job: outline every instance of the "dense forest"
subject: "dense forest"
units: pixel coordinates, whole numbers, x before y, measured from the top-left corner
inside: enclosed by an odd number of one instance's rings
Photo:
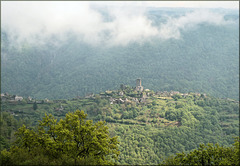
[[[178,153],[176,156],[170,157],[163,162],[162,165],[239,165],[240,163],[239,154],[240,156],[239,147],[239,137],[237,137],[233,146],[229,147],[223,147],[216,144],[215,145],[211,144],[210,143],[206,145],[202,144],[199,145],[199,148],[194,150],[189,153]]]
[[[54,116],[58,122],[65,118],[66,113],[73,113],[77,110],[83,110],[88,115],[85,120],[93,120],[93,124],[105,121],[108,128],[110,138],[117,136],[119,156],[115,162],[122,165],[127,164],[160,164],[170,156],[174,156],[177,153],[188,153],[197,148],[202,144],[213,143],[225,148],[231,146],[234,142],[234,138],[239,135],[239,102],[231,99],[221,99],[198,93],[182,93],[174,91],[157,92],[147,89],[142,91],[137,91],[130,86],[121,85],[119,90],[111,90],[94,95],[94,94],[84,97],[80,97],[67,100],[47,100],[49,99],[38,100],[27,98],[17,101],[14,100],[15,95],[6,94],[1,99],[2,104],[1,121],[1,150],[8,149],[18,139],[13,133],[24,124],[28,130],[38,131],[39,121],[46,118],[45,114]],[[73,162],[75,158],[70,158],[69,163]],[[169,159],[165,161],[170,163],[174,161]],[[44,158],[43,162],[47,162],[48,158]],[[181,161],[177,157],[175,161]],[[37,157],[34,161],[39,161]],[[3,154],[7,155],[6,150]],[[80,163],[85,161],[79,160]]]
[[[68,32],[66,40],[58,40],[57,36],[52,35],[48,37],[48,42],[35,44],[25,41],[20,44],[10,37],[11,33],[6,29],[2,29],[1,34],[1,78],[1,88],[4,93],[16,94],[25,97],[29,96],[40,99],[46,98],[51,99],[60,99],[73,98],[77,96],[83,96],[90,93],[98,93],[110,89],[115,89],[122,83],[133,86],[134,78],[142,78],[144,86],[156,91],[169,91],[173,90],[185,93],[190,92],[195,92],[206,93],[215,97],[239,99],[239,17],[238,13],[230,11],[225,11],[224,20],[227,24],[213,24],[206,21],[196,25],[188,29],[180,29],[181,37],[177,39],[173,38],[166,40],[159,38],[152,38],[147,42],[133,42],[126,45],[116,45],[112,46],[102,45],[90,45],[78,39],[74,33]],[[152,21],[152,25],[160,25],[166,22],[169,17],[173,19],[181,18],[188,10],[184,9],[183,10],[154,8],[147,11],[147,18]],[[107,21],[107,13],[101,12]]]

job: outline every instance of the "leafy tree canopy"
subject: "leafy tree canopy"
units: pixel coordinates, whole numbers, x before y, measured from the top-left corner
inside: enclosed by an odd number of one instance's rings
[[[75,112],[66,114],[65,118],[58,121],[51,115],[46,115],[40,122],[36,131],[29,129],[24,125],[16,131],[17,139],[14,145],[13,145],[8,152],[6,149],[1,152],[1,165],[17,165],[21,164],[26,165],[67,165],[71,164],[90,165],[94,164],[95,165],[114,164],[119,154],[117,137],[109,137],[108,128],[105,124],[105,122],[100,121],[94,124],[93,124],[92,120],[86,120],[87,115],[82,111],[78,110]]]
[[[217,144],[214,145],[209,143],[207,145],[201,144],[200,144],[199,148],[194,150],[187,154],[183,152],[184,153],[178,153],[174,158],[173,156],[166,159],[162,164],[165,165],[238,165],[240,164],[239,155],[240,155],[239,150],[239,137],[235,139],[235,142],[232,147],[224,147],[220,146]]]

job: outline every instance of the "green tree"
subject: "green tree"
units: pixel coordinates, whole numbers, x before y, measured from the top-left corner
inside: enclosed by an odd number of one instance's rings
[[[208,145],[200,144],[199,148],[194,150],[187,154],[183,153],[177,153],[175,157],[173,156],[170,157],[163,161],[162,165],[238,165],[240,164],[239,155],[240,155],[239,150],[239,137],[235,139],[235,142],[232,147],[224,147],[220,146],[217,144],[214,145],[209,143],[207,144]]]
[[[177,94],[173,95],[172,97],[176,102],[177,100],[182,98],[181,95]]]
[[[119,155],[117,137],[109,137],[108,127],[105,124],[105,122],[100,121],[94,124],[92,120],[86,120],[87,115],[82,111],[77,110],[76,112],[66,114],[66,117],[58,122],[51,114],[49,116],[45,114],[45,116],[38,126],[37,131],[31,130],[24,125],[16,131],[17,140],[8,152],[6,149],[1,152],[1,165],[17,165],[21,164],[26,165],[44,165],[42,164],[55,165],[77,164],[84,165],[96,165],[113,164]]]
[[[33,103],[33,110],[37,110],[38,107],[36,101]]]

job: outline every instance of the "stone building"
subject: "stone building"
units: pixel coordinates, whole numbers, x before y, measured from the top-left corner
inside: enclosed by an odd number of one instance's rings
[[[141,91],[142,93],[143,89],[143,86],[141,84],[141,79],[137,79],[136,82],[136,89],[137,91]]]
[[[23,97],[19,96],[15,96],[14,100],[15,98],[15,101],[22,101],[23,99]]]

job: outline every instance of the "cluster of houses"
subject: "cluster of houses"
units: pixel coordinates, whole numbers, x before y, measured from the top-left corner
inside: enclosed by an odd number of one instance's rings
[[[119,98],[112,98],[111,96],[110,100],[109,98],[110,104],[115,104],[113,103],[122,104],[128,103],[126,104],[134,102],[137,103],[144,103],[146,100],[146,98],[141,97],[143,98],[138,98],[130,97],[130,99],[126,98],[125,99]]]
[[[15,95],[11,95],[7,93],[1,93],[1,100],[4,101],[15,102],[22,101],[25,99],[21,96]],[[35,102],[36,101],[37,104],[47,103],[50,101],[46,98],[43,100],[39,101],[34,100],[33,98],[29,96],[26,100],[28,104],[31,104]]]
[[[177,91],[169,91],[171,92],[163,91],[164,92],[159,91],[155,93],[157,94],[155,95],[158,95],[162,97],[169,97],[173,96],[177,94],[183,97],[188,97],[186,96],[192,95],[201,96],[201,94],[199,93],[190,93],[192,94],[188,93],[181,93]],[[204,97],[206,97],[206,94],[203,94]]]
[[[136,87],[134,90],[142,94],[142,96],[137,98],[136,97],[132,97],[128,96],[128,98],[124,97],[124,92],[122,91],[118,92],[118,94],[119,96],[115,98],[113,96],[112,98],[113,91],[107,91],[104,93],[100,93],[100,97],[110,98],[109,99],[110,104],[115,104],[115,103],[119,104],[130,103],[134,102],[137,103],[144,103],[148,97],[154,95],[158,95],[162,97],[171,97],[177,94],[181,95],[182,97],[186,97],[190,95],[189,93],[181,93],[177,91],[172,91],[168,92],[166,91],[160,92],[160,91],[155,93],[155,94],[148,89],[144,89],[141,82],[141,79],[137,79],[136,82]],[[85,98],[94,98],[95,95],[93,93],[85,96]],[[124,89],[125,89],[124,85],[122,84],[120,88],[123,90]],[[196,95],[201,95],[196,93]]]
[[[14,95],[10,95],[7,93],[1,93],[1,97],[2,101],[8,101],[6,100],[11,101],[22,101],[23,99],[23,97],[21,96]]]
[[[162,97],[170,97],[175,95],[178,94],[182,96],[187,96],[190,94],[187,93],[183,94],[177,91],[169,91],[171,92],[163,91],[164,92],[159,91],[155,93],[157,94],[155,95],[158,95]]]
[[[112,92],[113,91],[107,91],[104,93],[100,93],[100,97],[105,97],[109,98],[110,105],[111,104],[117,103],[119,104],[136,102],[134,103],[140,103],[145,102],[148,97],[152,95],[154,95],[149,89],[144,89],[141,82],[141,79],[137,79],[136,82],[136,86],[135,91],[142,93],[142,94],[141,98],[137,98],[128,96],[128,98],[123,99],[124,93],[125,92],[121,91],[117,94],[120,96],[122,96],[122,98],[114,98],[111,96]],[[171,97],[177,94],[183,96],[181,97],[186,97],[190,95],[189,93],[181,93],[177,91],[169,91],[171,92],[163,91],[164,92],[159,91],[155,93],[156,96],[157,94],[158,95],[162,97]],[[12,95],[12,96],[7,93],[1,93],[1,97],[2,101],[22,101],[23,99],[23,97],[15,95]],[[35,101],[40,104],[44,103],[48,103],[49,101],[50,100],[46,99],[41,101]],[[92,93],[86,95],[85,98],[94,98],[95,95]],[[33,103],[33,99],[30,97],[28,97],[27,100],[28,104]],[[60,108],[56,108],[55,110],[59,111],[63,110],[63,109],[62,105]],[[200,93],[194,93],[194,95],[198,96],[202,96],[201,95]],[[121,85],[121,89],[124,89],[124,85]],[[205,98],[206,96],[206,94],[202,94],[204,95]],[[81,98],[79,97],[78,97],[76,98]]]
[[[136,98],[132,97],[123,99],[121,98],[112,98],[112,97],[109,99],[110,103],[111,104],[115,104],[115,103],[119,104],[123,104],[128,103],[126,104],[134,102],[137,103],[145,102],[146,98]]]

